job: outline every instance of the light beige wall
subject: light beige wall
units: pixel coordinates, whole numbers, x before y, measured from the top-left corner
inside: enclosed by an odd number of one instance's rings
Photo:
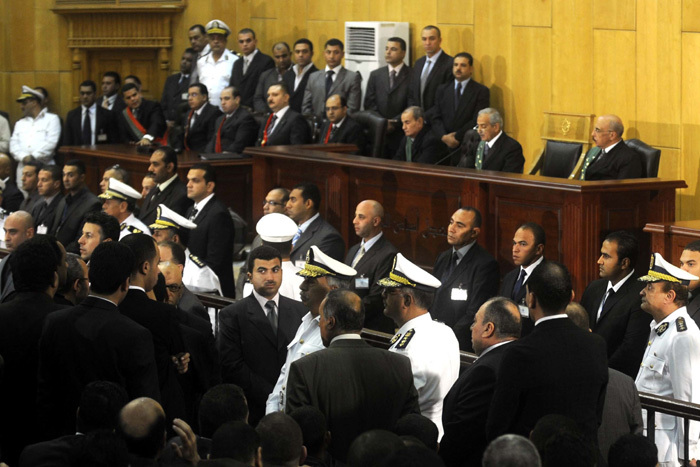
[[[414,59],[420,56],[420,29],[427,24],[436,24],[443,30],[443,46],[449,54],[468,51],[475,56],[475,79],[491,87],[492,105],[503,111],[506,129],[523,144],[528,168],[541,148],[542,112],[546,110],[583,113],[616,113],[624,120],[627,138],[637,137],[662,149],[661,177],[685,179],[690,187],[678,193],[677,219],[700,219],[700,197],[697,183],[700,167],[700,0],[241,0],[190,0],[190,6],[173,21],[173,30],[183,32],[174,39],[172,70],[176,70],[181,51],[187,46],[186,31],[189,25],[217,18],[225,21],[235,30],[250,26],[257,32],[262,50],[268,53],[272,43],[282,40],[292,43],[297,37],[309,37],[316,46],[315,63],[322,66],[321,44],[331,37],[343,37],[344,21],[406,21],[411,23],[411,52]],[[15,119],[19,112],[14,100],[21,84],[44,85],[52,92],[53,108],[64,115],[71,107],[70,54],[66,45],[67,21],[50,11],[54,0],[6,0],[0,3],[0,108],[9,110]],[[237,45],[233,35],[228,47]]]

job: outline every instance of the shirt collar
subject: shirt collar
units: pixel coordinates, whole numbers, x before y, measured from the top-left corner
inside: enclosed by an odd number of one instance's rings
[[[335,337],[331,340],[330,344],[331,344],[336,341],[343,340],[361,340],[361,338],[360,334],[350,333],[348,334],[342,334]]]
[[[382,236],[383,234],[384,233],[380,231],[377,235],[366,241],[363,239],[360,246],[364,247],[366,253]]]
[[[143,292],[146,293],[145,289],[143,287],[132,285],[130,285],[129,288],[129,290],[138,290]]]
[[[267,310],[265,306],[269,300],[272,300],[275,304],[278,310],[279,310],[279,298],[280,296],[278,291],[275,296],[271,299],[266,299],[268,298],[263,297],[259,294],[253,289],[252,293],[255,298],[258,302],[265,313],[266,317],[267,315]]]
[[[558,319],[568,318],[567,314],[561,313],[559,314],[552,315],[548,316],[545,316],[541,318],[535,322],[535,326],[536,326],[541,323],[547,321]]]
[[[215,193],[212,193],[203,199],[198,203],[194,203],[194,209],[200,212],[213,197]]]
[[[396,66],[397,67],[393,67],[390,65],[386,65],[388,66],[389,74],[391,71],[395,71],[397,75],[400,74],[401,69],[403,68],[404,64],[402,61],[401,63]]]
[[[299,65],[295,64],[292,68],[297,77],[301,76],[305,73],[313,66],[313,62],[308,63],[305,67],[299,71]]]
[[[651,330],[655,330],[659,327],[664,323],[670,323],[676,320],[679,314],[686,313],[687,315],[687,310],[685,306],[682,306],[671,313],[664,318],[661,322],[657,323],[652,319],[650,325]]]
[[[485,144],[488,144],[489,148],[492,148],[495,143],[498,139],[503,133],[502,129],[498,134]]]
[[[632,271],[626,276],[621,280],[619,281],[614,285],[612,285],[610,281],[608,281],[608,285],[606,291],[612,288],[615,293],[619,290],[624,283],[634,274],[634,269],[632,269]]]
[[[194,114],[199,117],[206,106],[208,104],[205,102],[200,108],[194,111]]]
[[[285,107],[277,112],[275,112],[275,115],[279,121],[285,115],[290,107],[288,106]]]
[[[344,122],[347,118],[347,116],[340,121],[334,124],[330,124],[336,126],[336,129],[340,128]]]
[[[96,103],[94,103],[89,107],[87,107],[87,108],[81,105],[81,108],[84,114],[85,109],[91,113],[94,113],[96,110]]]
[[[424,313],[415,317],[403,324],[397,332],[398,333],[402,334],[411,329],[416,327],[418,325],[423,322],[432,321],[432,318],[429,312]]]
[[[310,224],[316,220],[320,215],[320,213],[316,213],[316,214],[299,226],[299,228],[302,232],[303,233],[308,228]]]
[[[326,72],[326,73],[331,70],[335,71],[334,72],[334,76],[337,76],[339,72],[343,67],[342,65],[338,65],[337,67],[331,69],[327,64],[324,71]]]
[[[465,80],[461,82],[460,82],[455,79],[454,82],[455,86],[454,86],[455,88],[458,84],[461,85],[462,90],[460,91],[464,92],[465,89],[471,78],[469,78]]]
[[[441,49],[431,57],[427,57],[426,55],[426,61],[429,60],[430,60],[433,65],[444,51]]]
[[[461,260],[476,243],[476,241],[474,241],[464,246],[459,249],[455,249],[453,246],[453,253],[456,252],[458,257],[458,261],[462,261]]]
[[[603,149],[602,148],[603,153],[607,154],[608,153],[617,145],[623,141],[621,140],[617,142]]]
[[[105,301],[109,303],[115,305],[113,306],[117,306],[119,305],[111,300],[107,299],[106,298],[91,294],[89,294],[88,297],[90,297]]]
[[[248,60],[248,61],[249,66],[251,62],[257,53],[258,53],[259,49],[256,48],[255,50],[248,55],[243,57],[243,58]]]
[[[477,357],[477,359],[482,357],[487,353],[499,347],[515,341],[516,340],[509,340],[501,342],[500,342],[489,347],[483,350],[481,354]]]
[[[162,183],[157,185],[160,190],[162,191],[166,189],[178,176],[177,174],[174,174],[171,178]]]
[[[528,266],[524,268],[521,265],[521,271],[524,269],[526,273],[523,283],[524,284],[530,276],[536,267],[544,260],[544,256],[541,256],[539,259],[532,263]]]

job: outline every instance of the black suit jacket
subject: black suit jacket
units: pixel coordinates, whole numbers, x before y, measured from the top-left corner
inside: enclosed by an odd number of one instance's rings
[[[509,272],[503,277],[499,294],[499,296],[510,298],[519,306],[527,306],[525,301],[527,280],[523,285],[516,295],[513,295],[513,290],[519,276],[521,268],[517,267]],[[531,318],[526,318],[521,315],[521,337],[522,337],[531,333],[534,327],[534,323]],[[547,260],[543,260],[533,271],[543,264]]]
[[[197,215],[193,222],[198,226],[191,231],[188,246],[191,253],[198,257],[217,274],[224,296],[231,298],[235,298],[235,288],[233,280],[233,248],[234,228],[232,219],[227,207],[215,195]],[[189,218],[194,208],[190,207],[184,217]]]
[[[39,225],[45,225],[47,229],[47,232],[52,232],[56,209],[58,205],[63,198],[63,193],[58,193],[51,202],[50,204],[46,205],[46,208],[43,207],[44,203],[44,199],[39,199],[32,209],[31,214],[34,221],[35,230]]]
[[[428,124],[425,124],[423,128],[414,139],[412,149],[412,162],[417,162],[429,164],[435,164],[439,162],[445,154],[446,147],[437,137]],[[406,142],[407,138],[405,135],[401,140],[399,147],[393,159],[396,160],[406,161]]]
[[[242,153],[244,148],[255,145],[258,133],[258,124],[252,115],[248,110],[239,107],[224,123],[221,129],[221,145],[224,152]],[[216,139],[218,130],[221,125],[224,116],[222,115],[217,118],[214,127],[214,132],[206,147],[205,153],[214,153],[216,148]]]
[[[89,212],[100,210],[103,203],[93,194],[89,191],[87,187],[83,187],[75,196],[69,194],[61,199],[57,204],[52,225],[49,233],[53,234],[65,247],[68,252],[77,253],[79,252],[77,241],[81,234],[84,216]]]
[[[691,291],[693,295],[686,306],[689,315],[696,323],[696,324],[700,323],[700,289],[696,289]]]
[[[292,363],[287,386],[287,402],[285,410],[288,414],[301,406],[316,406],[326,417],[328,429],[333,435],[329,451],[338,461],[345,462],[350,444],[360,434],[372,429],[392,430],[396,421],[405,414],[419,413],[418,401],[409,359],[405,356],[372,347],[362,340],[340,340],[332,343],[328,348],[311,354]]]
[[[520,143],[503,132],[490,149],[487,157],[482,166],[482,170],[487,170],[516,173],[522,173],[525,161]],[[474,145],[470,151],[465,155],[458,165],[460,167],[471,168],[475,168],[477,149],[479,145]]]
[[[272,112],[267,103],[267,92],[270,86],[277,84],[284,80],[282,75],[282,81],[277,68],[273,67],[262,72],[258,80],[253,101],[253,111],[263,114]],[[290,88],[290,94],[292,91]]]
[[[261,74],[266,70],[274,67],[274,61],[270,56],[263,54],[259,49],[251,61],[244,76],[243,67],[245,58],[242,55],[234,64],[231,74],[230,85],[235,87],[239,90],[241,97],[241,105],[246,106],[252,109],[254,105],[254,98],[257,85]]]
[[[179,83],[182,73],[178,72],[167,77],[164,86],[160,103],[165,120],[170,121],[177,122],[182,113],[180,109],[187,108],[188,99],[185,96],[184,100],[182,95],[187,96],[190,83],[190,77],[183,78],[182,83]]]
[[[329,138],[328,143],[340,143],[353,144],[358,147],[358,152],[355,154],[362,154],[365,152],[366,142],[366,138],[364,132],[363,127],[348,115],[347,115],[339,129]],[[326,135],[331,124],[330,121],[325,121],[322,130],[320,134],[318,143],[324,144],[325,142]]]
[[[212,333],[210,317],[209,316],[206,307],[201,302],[190,290],[183,286],[183,291],[179,301],[177,307],[187,313],[195,316],[208,323],[208,333]]]
[[[421,82],[420,78],[426,61],[426,56],[419,58],[414,64],[408,100],[408,106],[420,106],[427,112],[431,110],[435,104],[437,88],[442,84],[454,80],[452,71],[453,63],[453,57],[447,54],[443,49],[437,61],[433,64],[425,86],[421,101]]]
[[[297,241],[291,251],[290,256],[290,261],[305,261],[307,252],[311,246],[315,245],[326,254],[339,261],[343,260],[345,252],[345,246],[344,241],[338,231],[320,216],[309,225]]]
[[[306,86],[310,75],[319,69],[312,63],[310,67],[305,73],[296,89],[294,87],[296,76],[294,70],[290,68],[283,76],[283,81],[287,86],[290,93],[290,100],[289,102],[290,108],[296,112],[301,113]]]
[[[442,421],[444,434],[441,440],[439,453],[447,467],[480,467],[483,454],[487,446],[486,433],[486,421],[498,373],[504,353],[511,343],[507,343],[493,349],[482,355],[460,375],[444,399]]]
[[[71,467],[75,465],[80,458],[87,438],[84,434],[71,434],[54,439],[30,445],[25,448],[22,452],[17,465],[20,467]]]
[[[156,188],[151,189],[147,195],[141,207],[139,218],[145,224],[149,226],[155,222],[157,215],[157,208],[160,203],[165,205],[179,214],[184,215],[193,203],[187,196],[186,184],[178,177],[172,182],[160,193],[156,196]]]
[[[385,66],[371,72],[366,86],[364,105],[365,110],[373,110],[379,113],[383,118],[400,120],[401,115],[408,106],[408,100],[412,71],[411,67],[404,65],[396,77],[394,87],[390,89],[389,80],[389,67]]]
[[[199,151],[203,151],[207,145],[213,138],[217,129],[219,128],[214,125],[222,114],[218,107],[206,103],[201,113],[196,119],[192,127],[188,129],[188,122],[191,111],[183,116],[182,124],[185,129],[183,136],[187,145],[190,150]]]
[[[5,187],[2,191],[2,202],[0,203],[0,207],[8,212],[14,212],[19,210],[21,204],[24,199],[24,195],[19,189],[15,182],[9,179],[5,183]]]
[[[487,440],[491,440],[505,433],[519,434],[527,437],[536,423],[542,416],[553,413],[568,416],[578,423],[585,437],[597,447],[597,432],[602,416],[608,373],[605,344],[600,336],[581,329],[567,318],[560,318],[539,323],[530,335],[508,345],[500,367],[486,425]]]
[[[264,414],[267,397],[273,389],[286,358],[288,345],[294,337],[303,317],[308,311],[302,303],[280,296],[279,300],[277,332],[276,336],[265,313],[253,294],[223,309],[220,313],[220,329],[218,339],[218,345],[221,362],[222,379],[224,383],[233,383],[239,385],[245,392],[250,412],[250,424],[255,424]]]
[[[630,148],[621,140],[612,150],[603,157],[599,154],[597,158],[589,165],[585,173],[585,179],[590,181],[638,178],[642,177],[642,163],[641,158],[634,150]]]
[[[289,108],[285,113],[282,118],[278,120],[273,128],[273,132],[268,137],[266,146],[309,144],[312,140],[311,130],[305,118],[300,114]],[[260,146],[264,137],[265,123],[259,128],[257,145]]]
[[[138,111],[138,121],[146,130],[146,134],[158,138],[162,137],[166,129],[166,124],[160,104],[157,102],[143,99]],[[122,143],[136,142],[140,141],[130,129],[126,116],[121,111],[117,117],[119,126],[120,138]]]
[[[125,388],[130,399],[138,397],[149,397],[160,401],[159,386],[151,334],[148,330],[121,314],[117,306],[101,298],[89,296],[80,305],[51,313],[46,320],[39,345],[39,373],[37,406],[40,414],[45,420],[44,427],[48,429],[50,437],[74,432],[76,409],[83,389],[90,382],[102,380],[111,381],[121,385]]]
[[[431,121],[434,130],[439,137],[456,131],[455,138],[461,142],[466,131],[473,128],[476,124],[478,112],[483,109],[489,107],[490,99],[490,92],[487,87],[477,82],[472,77],[467,84],[461,95],[458,106],[455,110],[455,81],[446,82],[439,87],[436,92],[436,100]]]
[[[95,136],[95,144],[102,144],[115,143],[119,142],[119,136],[116,127],[114,113],[103,108],[97,104],[96,109]],[[82,105],[68,112],[64,126],[63,139],[62,143],[64,146],[77,145],[82,145]],[[105,136],[106,140],[100,140]]]
[[[393,259],[399,251],[383,234],[372,247],[367,251],[354,267],[357,272],[357,278],[368,278],[369,288],[357,288],[354,279],[350,289],[361,297],[365,307],[365,318],[364,327],[375,330],[393,334],[396,327],[392,319],[385,316],[383,312],[384,308],[382,293],[383,288],[376,283],[383,277],[387,277],[393,264]],[[350,248],[345,259],[345,264],[350,265],[360,248],[361,242]]]
[[[452,248],[440,254],[436,261],[433,271],[433,275],[440,280],[442,284],[436,293],[430,312],[433,319],[443,322],[454,330],[460,345],[461,350],[473,351],[471,343],[470,327],[478,310],[485,301],[497,295],[500,278],[498,263],[491,255],[479,245],[475,243],[447,278],[442,276],[449,266],[453,252]],[[452,290],[456,288],[467,289],[467,301],[452,300]]]
[[[631,377],[636,378],[650,332],[649,324],[652,317],[641,309],[641,302],[640,291],[644,288],[645,284],[636,280],[636,276],[632,275],[620,288],[617,292],[606,300],[600,319],[596,322],[598,309],[607,289],[608,279],[598,279],[589,284],[582,296],[580,303],[588,312],[591,331],[602,336],[607,345],[607,353],[609,366]]]

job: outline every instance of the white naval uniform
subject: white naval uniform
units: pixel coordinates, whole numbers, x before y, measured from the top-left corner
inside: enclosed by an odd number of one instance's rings
[[[460,362],[459,345],[452,329],[440,322],[433,321],[429,313],[425,313],[405,323],[392,338],[389,350],[398,353],[408,356],[411,361],[414,383],[419,395],[419,403],[421,414],[431,419],[438,427],[440,440],[444,432],[442,425],[442,414],[443,400],[459,376]]]
[[[660,324],[652,320],[650,337],[635,384],[639,391],[672,398],[687,402],[700,403],[700,331],[694,321],[689,316],[685,307],[681,307],[669,315]],[[658,458],[661,466],[680,466],[678,458],[683,456],[683,419],[657,412],[655,423],[655,442],[658,449]],[[690,422],[689,453],[691,458],[698,458],[698,438],[700,434],[700,422]],[[646,410],[643,410],[644,427],[646,427]]]
[[[24,165],[22,161],[26,156],[31,155],[43,164],[54,165],[54,153],[61,135],[61,125],[59,117],[43,108],[35,119],[30,116],[25,117],[16,122],[10,141],[10,151],[13,157],[18,163],[16,174],[16,179],[21,186],[22,169]]]
[[[304,316],[295,336],[293,340],[288,344],[286,361],[282,368],[277,381],[272,391],[268,397],[266,405],[266,414],[278,411],[284,411],[286,400],[286,388],[289,368],[293,362],[305,356],[317,351],[325,348],[322,341],[319,324],[320,317],[314,318],[310,312]]]
[[[233,65],[238,58],[238,56],[226,49],[218,61],[214,61],[213,54],[210,53],[200,58],[197,62],[197,73],[199,81],[207,86],[209,98],[209,103],[220,108],[220,93],[225,87],[229,86]]]
[[[149,228],[132,213],[120,224],[120,240],[126,236],[133,233],[143,233],[150,236],[151,232]]]
[[[282,282],[279,291],[281,295],[297,301],[301,301],[300,290],[300,286],[304,279],[304,277],[298,276],[297,272],[301,270],[290,261],[282,261]],[[243,289],[243,297],[246,297],[251,294],[253,290],[253,285],[249,282],[245,282]]]
[[[189,249],[186,249],[186,259],[183,274],[183,284],[191,291],[195,293],[210,293],[217,292],[223,297],[219,279],[215,272],[200,259],[196,256],[190,253]]]

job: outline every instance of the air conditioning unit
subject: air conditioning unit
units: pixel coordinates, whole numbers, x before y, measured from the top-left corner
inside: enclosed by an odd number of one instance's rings
[[[359,72],[362,76],[362,95],[364,96],[367,81],[371,72],[386,65],[384,53],[387,41],[390,37],[400,37],[406,41],[407,49],[404,61],[406,65],[410,65],[409,46],[409,22],[345,22],[345,67],[350,70]]]

